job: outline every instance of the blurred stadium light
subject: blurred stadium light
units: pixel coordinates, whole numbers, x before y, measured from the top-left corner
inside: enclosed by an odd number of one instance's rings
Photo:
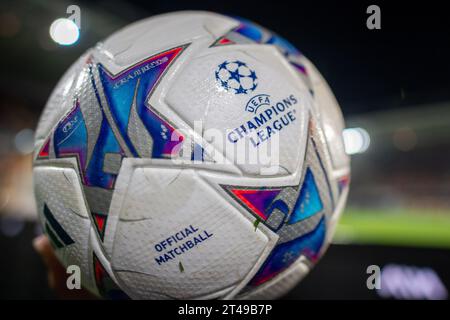
[[[51,25],[49,31],[51,38],[57,43],[61,45],[70,45],[74,44],[78,41],[80,33],[78,28],[76,24],[72,20],[65,18],[59,18],[54,21]]]
[[[345,150],[347,154],[351,155],[365,152],[369,148],[370,144],[370,138],[369,134],[365,129],[361,128],[348,128],[343,130],[343,135]]]

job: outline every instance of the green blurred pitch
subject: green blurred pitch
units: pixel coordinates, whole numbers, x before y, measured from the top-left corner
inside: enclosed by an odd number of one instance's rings
[[[351,243],[372,244],[440,248],[450,248],[450,211],[439,211],[431,209],[415,209],[411,210],[401,209],[364,209],[348,208],[344,213],[339,223],[333,242],[336,243]]]

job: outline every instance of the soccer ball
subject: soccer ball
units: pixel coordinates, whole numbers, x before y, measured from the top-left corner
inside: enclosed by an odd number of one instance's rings
[[[76,265],[81,269],[83,286],[99,296],[110,298],[156,299],[231,299],[274,298],[282,296],[305,276],[326,250],[347,197],[350,171],[342,140],[343,120],[338,104],[325,81],[310,61],[280,36],[250,22],[207,12],[178,12],[158,16],[135,23],[119,31],[85,53],[63,76],[47,103],[36,132],[33,174],[35,191],[40,221],[59,259],[65,266]]]

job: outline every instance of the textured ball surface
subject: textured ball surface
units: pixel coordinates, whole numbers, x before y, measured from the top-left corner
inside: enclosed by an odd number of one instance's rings
[[[324,253],[330,241],[347,196],[350,170],[341,135],[344,125],[339,106],[325,81],[309,60],[283,38],[253,23],[207,12],[177,12],[139,21],[117,32],[81,56],[61,79],[48,101],[37,128],[33,172],[39,219],[63,265],[77,265],[81,268],[83,285],[95,294],[108,298],[159,299],[275,298],[284,294],[303,278]]]

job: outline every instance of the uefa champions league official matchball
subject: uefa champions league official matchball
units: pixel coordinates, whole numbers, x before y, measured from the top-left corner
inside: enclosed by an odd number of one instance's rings
[[[286,293],[304,277],[325,252],[346,202],[350,170],[342,139],[343,120],[339,106],[326,82],[309,60],[283,38],[253,23],[212,13],[187,11],[161,15],[135,23],[117,32],[88,51],[73,64],[56,86],[43,112],[36,133],[33,174],[39,219],[62,265],[79,265],[83,287],[104,298],[161,299],[236,299],[277,298]]]

